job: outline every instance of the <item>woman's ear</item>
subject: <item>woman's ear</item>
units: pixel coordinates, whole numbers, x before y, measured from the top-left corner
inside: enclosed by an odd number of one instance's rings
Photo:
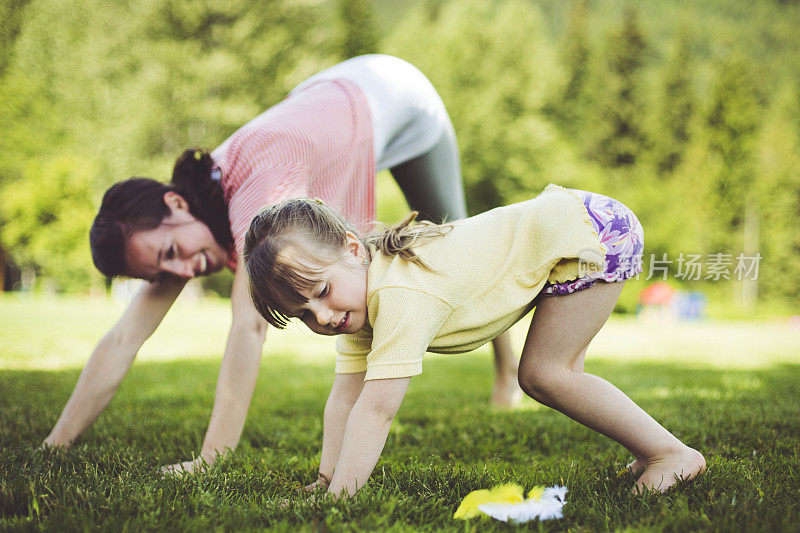
[[[169,191],[164,194],[163,199],[165,203],[173,212],[177,210],[182,211],[188,211],[189,209],[188,202],[179,194],[173,191]]]

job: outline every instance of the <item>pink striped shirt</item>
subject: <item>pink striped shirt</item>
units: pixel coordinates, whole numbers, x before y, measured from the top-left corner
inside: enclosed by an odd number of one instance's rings
[[[228,266],[235,271],[238,258],[243,250],[245,236],[251,221],[262,208],[288,198],[317,197],[341,213],[362,232],[368,232],[375,216],[375,185],[376,167],[373,150],[371,117],[366,98],[360,88],[350,80],[336,79],[315,83],[289,95],[286,99],[255,118],[238,130],[211,154],[222,171],[221,184],[228,204],[229,218],[235,246],[230,255]]]

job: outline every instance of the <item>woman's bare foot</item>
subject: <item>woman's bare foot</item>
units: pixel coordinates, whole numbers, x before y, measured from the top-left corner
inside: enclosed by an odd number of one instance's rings
[[[689,480],[694,478],[705,470],[706,466],[704,457],[697,451],[688,447],[683,449],[648,461],[644,473],[639,477],[633,489],[633,493],[640,493],[644,488],[664,492],[669,488],[677,483],[678,479]]]
[[[491,402],[494,407],[502,409],[510,409],[516,407],[520,402],[523,396],[523,392],[519,386],[516,374],[510,377],[497,377],[494,384],[491,398]]]

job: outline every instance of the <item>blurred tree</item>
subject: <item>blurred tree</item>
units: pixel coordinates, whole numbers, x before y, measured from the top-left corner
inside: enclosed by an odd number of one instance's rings
[[[128,92],[135,94],[143,112],[133,112],[132,139],[143,157],[171,161],[187,145],[213,146],[256,115],[283,98],[304,75],[296,72],[298,66],[311,62],[311,73],[327,61],[325,50],[330,49],[329,35],[315,31],[321,25],[319,10],[303,4],[282,0],[254,3],[248,0],[237,0],[221,3],[213,1],[170,0],[145,6],[137,16],[141,21],[140,33],[145,36],[145,46],[137,47],[130,55],[137,75],[129,80]]]
[[[16,257],[18,251],[24,254],[25,250],[19,250],[20,245],[10,232],[16,223],[14,210],[8,208],[16,199],[14,195],[14,185],[22,179],[23,169],[27,162],[52,150],[53,145],[59,137],[60,129],[47,119],[52,118],[49,100],[52,93],[37,77],[37,73],[17,69],[20,48],[25,53],[25,34],[29,32],[30,11],[34,8],[27,1],[0,1],[0,123],[5,124],[3,133],[0,137],[0,213],[0,249],[4,248],[0,268],[5,272],[8,264]],[[23,268],[33,272],[29,266],[16,261]],[[40,68],[45,71],[50,64],[45,62]]]
[[[761,213],[760,200],[754,185],[756,180],[756,152],[757,134],[763,110],[755,75],[749,63],[739,54],[731,53],[718,65],[707,122],[710,150],[719,157],[721,164],[719,172],[712,176],[713,184],[712,202],[716,207],[717,223],[713,235],[716,252],[741,253],[751,257],[758,252],[758,230]],[[743,307],[751,308],[755,302],[756,284],[748,283],[742,293],[737,292],[739,302]],[[734,284],[734,289],[738,291],[741,285]]]
[[[587,92],[587,86],[589,81],[591,49],[588,32],[589,20],[589,10],[587,0],[574,0],[569,11],[567,27],[561,46],[561,57],[566,73],[567,80],[563,90],[548,107],[548,112],[554,116],[563,130],[572,135],[577,135],[582,131],[589,105],[589,96]]]
[[[93,213],[102,166],[89,154],[106,146],[103,135],[111,126],[112,101],[109,96],[118,68],[114,46],[129,33],[124,18],[113,5],[101,7],[90,1],[65,0],[58,3],[32,1],[24,10],[14,55],[8,66],[8,72],[0,84],[0,120],[15,125],[0,139],[5,179],[0,185],[0,217],[3,221],[0,237],[9,253],[26,274],[24,278],[29,281],[33,272],[40,272],[60,290],[81,290],[100,280],[93,275],[87,242],[88,228]]]
[[[27,157],[36,153],[43,147],[35,140],[42,137],[42,132],[30,127],[26,120],[29,116],[41,115],[42,96],[37,97],[37,91],[31,88],[27,78],[14,71],[13,66],[17,48],[17,42],[25,22],[25,9],[31,0],[0,0],[0,123],[7,125],[0,139],[0,152],[3,156],[0,160],[0,186],[4,179],[14,172],[20,161],[19,157],[21,150]]]
[[[632,6],[625,11],[621,28],[611,36],[605,50],[605,68],[597,81],[599,85],[596,103],[597,113],[593,130],[589,134],[589,155],[608,168],[627,167],[635,165],[645,149],[647,141],[644,127],[646,108],[639,92],[640,78],[647,45],[639,24],[637,12]]]
[[[385,43],[389,52],[408,59],[427,74],[442,97],[455,126],[461,150],[463,175],[470,213],[476,213],[503,204],[528,198],[537,193],[550,181],[591,188],[590,181],[597,176],[587,171],[542,112],[545,103],[552,100],[551,91],[560,87],[562,76],[553,48],[547,44],[541,15],[531,3],[513,0],[489,3],[478,0],[448,2],[436,10],[425,4],[412,10]]]
[[[70,236],[68,228],[43,215],[38,224],[21,225],[14,217],[36,220],[21,206],[34,185],[49,194],[40,177],[75,171],[84,178],[58,178],[64,187],[75,187],[92,202],[68,202],[76,220],[88,221],[103,191],[111,182],[134,174],[167,178],[176,155],[186,144],[212,147],[253,116],[279,100],[300,80],[348,55],[374,50],[376,36],[370,30],[372,15],[387,36],[378,48],[401,56],[422,68],[439,90],[452,117],[462,150],[464,177],[472,212],[531,196],[550,181],[615,195],[635,209],[646,228],[648,252],[716,252],[757,247],[764,250],[762,293],[770,298],[796,299],[798,221],[797,140],[800,135],[797,39],[798,4],[714,2],[698,3],[638,2],[638,16],[654,42],[645,44],[635,13],[630,11],[603,51],[594,45],[597,36],[617,27],[621,4],[616,0],[575,0],[571,5],[513,0],[448,0],[331,2],[174,0],[159,2],[102,2],[98,0],[0,0],[0,205],[0,241],[7,254],[44,273],[55,267],[41,250],[49,246],[35,232]],[[676,21],[702,20],[703,28],[684,43],[666,38],[675,34]],[[735,55],[715,64],[712,59],[735,41],[751,81],[737,74]],[[84,237],[63,239],[89,257]],[[361,38],[361,48],[343,51],[345,37]],[[59,287],[78,286],[75,273],[58,280]],[[568,21],[563,39],[558,38],[562,19]],[[92,265],[86,260],[83,279],[91,275]],[[43,213],[57,209],[49,204],[36,209]],[[14,246],[2,239],[14,233]],[[66,256],[70,270],[79,263]],[[768,111],[759,101],[770,99]]]
[[[0,81],[0,120],[15,126],[0,138],[0,175],[29,179],[35,161],[45,162],[69,152],[92,162],[89,192],[90,202],[71,206],[92,215],[101,193],[110,183],[131,175],[155,175],[166,179],[175,157],[187,144],[214,146],[239,126],[280,99],[299,79],[332,61],[324,50],[330,48],[328,34],[315,32],[318,9],[281,0],[260,3],[238,0],[224,3],[174,0],[156,3],[106,3],[99,0],[66,0],[56,3],[35,0],[24,10],[14,58],[9,65],[9,75]],[[20,237],[4,244],[11,255],[24,257],[24,265],[32,265],[44,256],[28,250],[32,239]],[[10,210],[16,194],[21,194],[20,183],[8,186],[0,182],[0,195],[10,197],[5,207]],[[49,224],[25,226],[31,231],[54,231]],[[87,252],[85,239],[65,240]]]
[[[692,89],[692,71],[690,63],[690,46],[688,34],[684,30],[678,37],[672,59],[664,75],[658,131],[654,132],[654,137],[657,168],[660,174],[672,173],[682,161],[689,142],[692,124],[696,108],[695,98]]]
[[[56,145],[68,145],[101,161],[104,185],[132,173],[143,174],[159,170],[165,178],[175,156],[187,144],[212,145],[270,105],[281,99],[305,74],[297,71],[301,65],[308,74],[329,61],[323,50],[329,48],[329,36],[315,31],[319,9],[282,0],[272,0],[256,4],[245,0],[225,2],[175,0],[153,3],[107,3],[96,0],[66,0],[58,3],[34,1],[26,11],[25,25],[19,39],[14,76],[37,88],[35,101],[47,104],[40,124],[37,117],[20,122],[47,129],[58,129]]]
[[[0,78],[4,74],[9,63],[13,55],[15,42],[21,29],[21,24],[23,12],[30,0],[0,0],[0,36]]]
[[[740,240],[731,238],[732,233],[741,231],[745,216],[745,203],[751,192],[755,177],[755,162],[754,153],[762,108],[754,74],[748,62],[739,54],[731,54],[717,65],[710,106],[706,119],[706,124],[710,150],[718,156],[722,163],[721,171],[714,176],[715,202],[723,232],[718,236],[720,240],[717,244],[724,249],[731,249]]]
[[[774,302],[782,297],[796,303],[800,298],[800,85],[796,82],[785,83],[778,90],[765,114],[757,145],[756,186],[761,203],[760,245],[758,250],[763,257],[759,273],[759,291]]]
[[[40,163],[32,160],[24,169],[20,177],[5,184],[0,200],[0,211],[6,221],[0,229],[0,237],[14,252],[15,260],[20,267],[38,272],[47,279],[54,281],[58,290],[86,290],[93,282],[98,283],[101,275],[91,273],[91,262],[87,239],[94,209],[92,181],[96,172],[94,162],[71,155],[61,154],[48,159]]]
[[[337,0],[337,5],[341,27],[341,58],[345,59],[364,54],[376,52],[377,47],[372,8],[372,0]]]

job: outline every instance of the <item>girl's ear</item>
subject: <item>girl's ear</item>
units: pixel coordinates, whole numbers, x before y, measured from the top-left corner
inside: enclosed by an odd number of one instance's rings
[[[365,255],[365,249],[363,244],[359,238],[353,233],[348,231],[346,234],[346,248],[349,253],[358,259],[362,259]]]
[[[188,202],[179,194],[173,191],[169,191],[164,194],[163,199],[165,204],[173,211],[179,210],[188,211],[189,209]]]

